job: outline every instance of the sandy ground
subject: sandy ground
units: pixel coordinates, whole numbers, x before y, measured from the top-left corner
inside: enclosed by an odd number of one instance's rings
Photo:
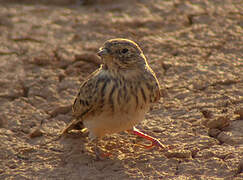
[[[8,1],[0,0],[0,179],[158,179],[243,179],[243,0],[197,0],[193,1],[179,0],[95,0],[83,5],[78,5],[76,1],[61,0],[43,1],[31,0],[14,0]],[[138,145],[149,143],[125,132],[105,137],[101,142],[103,151],[113,154],[108,158],[100,161],[96,160],[93,151],[93,145],[84,137],[77,132],[59,140],[46,143],[54,139],[71,119],[71,105],[77,93],[80,84],[88,74],[96,69],[99,63],[95,53],[106,39],[122,37],[134,40],[141,46],[151,66],[155,71],[164,90],[164,96],[158,103],[153,106],[143,122],[136,127],[159,139],[166,145],[175,147],[169,151],[156,148],[147,150]]]

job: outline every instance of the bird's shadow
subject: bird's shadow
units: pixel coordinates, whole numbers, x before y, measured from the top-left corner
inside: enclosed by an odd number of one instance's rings
[[[77,131],[77,132],[73,133],[73,132],[66,135],[55,142],[52,143],[57,144],[57,146],[61,147],[60,153],[58,154],[58,158],[60,159],[59,163],[57,167],[59,170],[62,169],[68,169],[75,173],[74,170],[77,173],[84,170],[85,169],[88,171],[98,171],[105,174],[118,171],[120,173],[124,172],[124,176],[126,175],[124,166],[122,160],[121,160],[117,157],[117,153],[111,154],[108,156],[106,156],[98,159],[94,151],[94,145],[91,140],[90,142],[87,136]],[[105,152],[103,152],[109,154],[110,151],[102,148]],[[113,153],[112,149],[111,152]]]
[[[139,162],[146,158],[145,154],[151,154],[152,150],[141,149],[137,144],[140,144],[144,141],[140,138],[137,138],[136,136],[125,133],[125,132],[104,137],[100,142],[100,147],[105,153],[112,154],[106,157],[102,157],[102,159],[97,159],[94,149],[95,149],[95,144],[88,139],[87,134],[82,133],[79,131],[72,131],[60,138],[56,139],[51,136],[40,137],[38,142],[37,138],[34,143],[33,141],[31,144],[39,144],[41,140],[42,144],[41,149],[47,150],[45,152],[46,156],[51,156],[48,158],[48,162],[43,162],[46,164],[50,163],[55,164],[49,171],[54,174],[58,176],[61,174],[66,177],[69,177],[69,174],[74,174],[75,178],[80,177],[89,176],[96,177],[96,175],[93,176],[92,172],[99,172],[99,177],[117,176],[116,174],[127,179],[129,179],[128,171],[127,167],[134,167],[135,164],[139,164],[142,168],[143,163]],[[44,140],[51,143],[43,143],[43,139]],[[51,141],[51,139],[55,139],[56,140]]]

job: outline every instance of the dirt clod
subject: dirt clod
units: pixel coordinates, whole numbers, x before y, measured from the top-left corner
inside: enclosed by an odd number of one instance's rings
[[[238,108],[237,111],[236,109],[234,113],[240,116],[241,119],[243,119],[243,108]]]
[[[39,128],[36,128],[32,130],[29,134],[30,138],[33,138],[40,137],[44,134],[43,133]]]
[[[208,121],[206,125],[208,127],[212,129],[221,129],[229,125],[230,122],[229,117],[225,116],[222,116],[218,117],[214,119]]]
[[[211,127],[208,131],[209,136],[213,137],[217,137],[218,135],[221,131],[218,129],[212,128]]]

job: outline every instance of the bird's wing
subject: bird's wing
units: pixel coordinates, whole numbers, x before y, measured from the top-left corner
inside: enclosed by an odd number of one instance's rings
[[[77,95],[72,107],[73,116],[77,118],[79,117],[83,117],[85,115],[90,112],[90,111],[94,105],[96,82],[98,78],[98,76],[99,70],[98,70],[94,72],[81,84],[78,95]]]
[[[99,89],[100,87],[99,83],[100,84],[102,84],[102,80],[103,80],[100,74],[102,70],[102,66],[101,68],[95,71],[81,84],[79,92],[73,104],[72,108],[73,116],[76,118],[62,131],[61,135],[73,129],[77,123],[81,122],[83,119],[90,115],[95,111],[96,112],[100,110],[101,108],[99,101],[98,87]]]

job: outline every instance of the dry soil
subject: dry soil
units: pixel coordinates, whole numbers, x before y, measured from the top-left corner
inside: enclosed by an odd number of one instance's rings
[[[0,179],[145,179],[243,179],[243,0],[197,0],[193,1],[179,0],[95,0],[85,1],[81,4],[74,0],[0,0]],[[145,149],[140,145],[148,142],[125,132],[105,137],[101,142],[101,148],[112,155],[103,160],[95,160],[92,143],[78,132],[74,132],[66,137],[52,142],[71,119],[71,105],[78,91],[80,85],[87,75],[96,69],[100,62],[96,55],[97,50],[105,40],[119,37],[128,38],[137,42],[144,51],[149,63],[156,73],[163,88],[163,98],[153,106],[143,122],[136,127],[161,140],[171,150],[151,149]]]

